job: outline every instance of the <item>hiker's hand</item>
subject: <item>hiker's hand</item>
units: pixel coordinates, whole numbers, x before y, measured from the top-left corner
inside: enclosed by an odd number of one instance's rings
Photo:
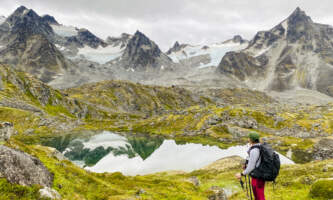
[[[236,178],[240,180],[242,176],[241,177],[241,173],[238,173],[234,176],[236,176]]]

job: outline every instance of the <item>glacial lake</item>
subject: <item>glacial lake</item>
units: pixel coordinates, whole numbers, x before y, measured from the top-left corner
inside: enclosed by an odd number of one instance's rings
[[[79,135],[74,136],[70,135],[56,138],[44,144],[45,145],[55,147],[74,163],[87,170],[99,173],[108,172],[120,172],[126,175],[141,175],[172,170],[179,170],[188,172],[202,168],[222,158],[232,156],[239,156],[246,159],[248,146],[234,146],[227,149],[220,149],[219,147],[192,143],[178,144],[173,140],[169,139],[164,139],[160,137],[151,137],[135,135],[129,135],[125,136],[106,131],[96,135]],[[280,154],[281,164],[293,164],[294,162]]]

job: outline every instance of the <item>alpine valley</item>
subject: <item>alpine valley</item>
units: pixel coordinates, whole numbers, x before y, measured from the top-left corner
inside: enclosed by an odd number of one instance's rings
[[[83,200],[188,199],[231,200],[246,199],[246,195],[234,174],[240,171],[244,156],[239,152],[244,150],[248,134],[255,131],[279,153],[283,164],[275,186],[269,182],[266,187],[267,199],[280,200],[333,199],[333,26],[316,23],[299,8],[280,23],[269,30],[259,32],[249,41],[237,35],[228,40],[212,44],[185,44],[177,41],[165,53],[144,32],[124,33],[117,37],[100,38],[87,29],[64,25],[53,16],[47,15],[41,16],[32,9],[20,6],[9,17],[0,16],[0,199],[52,199]]]

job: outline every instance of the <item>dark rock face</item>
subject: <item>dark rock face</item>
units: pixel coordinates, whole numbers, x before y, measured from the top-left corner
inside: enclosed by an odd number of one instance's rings
[[[235,43],[237,43],[242,44],[250,42],[249,41],[242,38],[243,37],[239,35],[235,35],[233,38],[225,41],[222,43],[232,43],[230,42]]]
[[[260,31],[262,32],[258,32],[255,36],[254,39],[250,41],[248,49],[249,48],[254,47],[254,48],[259,49],[263,48],[263,47],[272,45],[275,42],[279,39],[279,36],[270,32]]]
[[[84,47],[84,45],[86,45],[92,48],[97,48],[100,46],[105,47],[108,45],[104,41],[93,34],[88,30],[86,29],[79,29],[78,31],[78,35],[75,36],[65,37],[65,41],[64,45],[67,46]]]
[[[46,23],[54,25],[59,25],[59,24],[53,16],[48,15],[44,15],[43,17],[42,15],[42,20]]]
[[[21,6],[11,15],[6,19],[6,23],[0,24],[0,30],[4,31],[4,34],[2,34],[0,40],[6,47],[0,51],[0,61],[4,63],[9,64],[17,69],[27,72],[35,76],[44,82],[49,82],[53,80],[56,75],[66,73],[71,65],[54,45],[53,42],[55,35],[52,28],[48,23],[57,23],[53,17],[49,16],[40,17],[37,13],[30,9]]]
[[[101,46],[105,47],[107,44],[102,40],[97,37],[88,30],[86,29],[80,29],[78,32],[78,37],[77,35],[78,40],[84,44],[85,44],[91,47],[96,48],[99,46]]]
[[[68,70],[68,63],[64,57],[50,41],[43,35],[33,35],[29,36],[23,37],[22,36],[10,42],[4,50],[0,51],[0,60],[8,64],[15,66],[15,68],[19,69],[34,75],[38,78],[44,82],[48,82],[52,80],[58,73],[62,73]]]
[[[312,36],[312,31],[309,31],[313,29],[313,22],[310,17],[306,15],[304,11],[302,11],[299,7],[289,16],[288,21],[288,25],[287,38],[289,42],[293,43],[297,41],[302,38],[305,40],[309,40],[313,39]]]
[[[151,68],[155,69],[165,64],[166,67],[172,64],[171,59],[162,52],[157,45],[142,33],[137,31],[128,43],[121,58],[122,66],[126,69],[130,68],[135,69],[143,70]]]
[[[237,36],[234,36],[232,40],[233,42],[242,44],[247,42],[247,40],[245,40],[239,35],[235,35]]]
[[[237,77],[241,80],[245,80],[246,77],[256,75],[259,73],[263,73],[264,71],[264,66],[267,62],[267,59],[263,58],[261,59],[257,59],[242,52],[228,52],[223,58],[220,64],[219,65],[218,69],[220,73],[224,73],[236,76]]]
[[[28,9],[23,6],[22,6],[15,10],[13,14],[8,17],[5,22],[1,25],[0,29],[9,31],[0,39],[3,41],[8,42],[12,40],[13,39],[19,39],[24,38],[28,36],[39,34],[41,34],[48,38],[48,39],[52,39],[53,35],[54,35],[53,30],[49,25],[49,24],[44,21],[42,17],[41,17],[34,11],[30,9]]]
[[[9,182],[19,184],[25,186],[30,186],[36,184],[46,187],[51,187],[53,182],[53,176],[47,169],[40,160],[25,153],[20,151],[9,148],[5,146],[0,146],[0,177],[6,178]]]

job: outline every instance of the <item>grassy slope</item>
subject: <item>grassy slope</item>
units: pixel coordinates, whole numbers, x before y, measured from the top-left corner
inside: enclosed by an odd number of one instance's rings
[[[98,83],[88,84],[79,87],[66,90],[64,92],[69,94],[69,96],[90,104],[102,107],[107,110],[111,110],[115,111],[149,115],[158,114],[165,112],[183,109],[190,106],[207,103],[207,100],[199,97],[197,97],[187,90],[176,87],[169,87],[149,86],[123,81],[106,81]]]

